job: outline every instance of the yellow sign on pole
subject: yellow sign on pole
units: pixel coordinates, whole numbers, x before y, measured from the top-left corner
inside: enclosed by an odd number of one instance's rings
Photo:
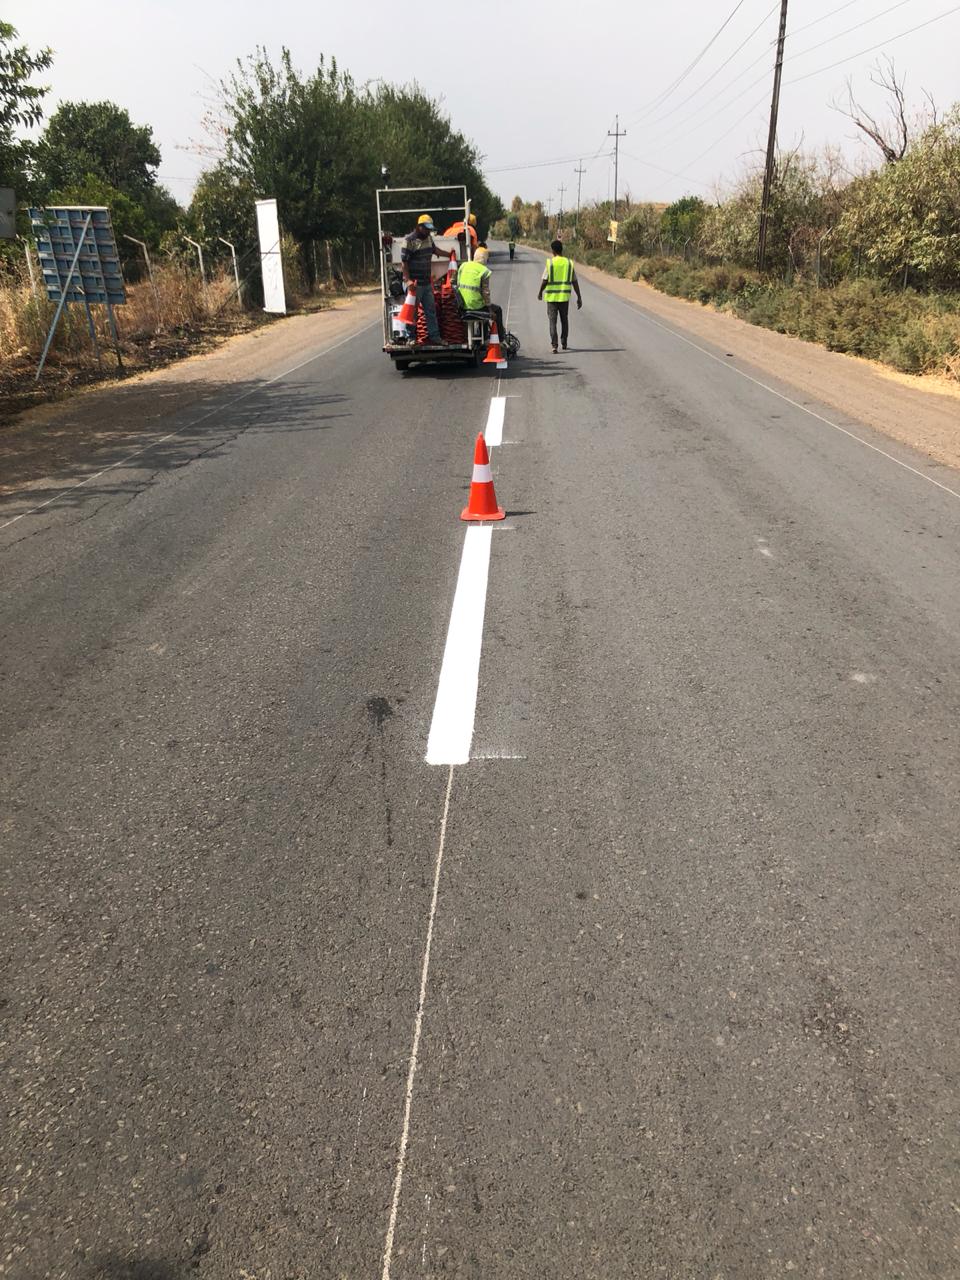
[[[610,242],[616,244],[618,240],[618,220],[610,220],[609,226],[610,228],[610,232],[607,238]]]

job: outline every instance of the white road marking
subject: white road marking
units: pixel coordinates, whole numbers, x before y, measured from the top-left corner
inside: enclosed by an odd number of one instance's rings
[[[450,806],[454,769],[451,764],[449,770],[440,829],[439,842],[435,865],[432,894],[421,972],[421,977],[407,1077],[403,1122],[397,1160],[391,1205],[384,1249],[381,1280],[390,1280],[390,1274],[397,1220],[408,1146],[413,1095],[417,1068],[434,927]],[[467,533],[481,532],[471,529]]]
[[[853,432],[796,401],[759,379],[752,376],[684,336],[669,326],[654,319],[638,306],[618,297],[611,293],[609,297],[651,325],[660,329],[703,354],[716,363],[775,396],[782,401],[803,412],[889,460],[905,470],[926,481],[955,498],[960,499],[960,492],[946,485],[907,463]]]
[[[35,514],[57,501],[65,495],[118,468],[125,466],[128,462],[165,442],[178,437],[219,413],[223,412],[311,363],[371,329],[382,322],[378,319],[338,342],[320,351],[226,403],[210,410],[178,430],[167,434],[132,452],[121,459],[73,484],[66,486],[51,498],[1,524],[0,531],[28,516]]]
[[[514,273],[510,271],[510,283],[508,289],[507,307],[503,308],[504,324],[505,330],[509,324],[510,307],[514,277]],[[496,392],[499,398],[503,378],[502,374],[498,374]]]
[[[433,765],[455,765],[468,763],[474,727],[492,534],[491,525],[480,524],[467,528],[451,613],[426,753],[426,763]]]
[[[487,423],[485,431],[485,440],[488,448],[501,446],[502,440],[506,402],[506,398],[502,396],[494,396],[491,400]]]

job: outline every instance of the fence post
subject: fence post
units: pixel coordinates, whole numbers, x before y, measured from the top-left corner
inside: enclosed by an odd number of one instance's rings
[[[238,305],[242,307],[242,299],[241,284],[238,271],[237,257],[234,244],[219,235],[218,240],[226,245],[231,251],[235,280]]]
[[[161,330],[161,311],[159,295],[152,271],[152,265],[147,244],[143,241],[124,233],[123,238],[141,247],[147,269],[148,277],[154,297],[158,332]]]
[[[185,235],[184,240],[194,246],[197,251],[201,276],[204,301],[205,307],[207,300],[207,286],[202,248],[200,244],[196,241]]]

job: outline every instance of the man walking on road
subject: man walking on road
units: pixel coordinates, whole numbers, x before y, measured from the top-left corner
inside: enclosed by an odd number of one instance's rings
[[[577,310],[582,309],[582,296],[572,260],[563,256],[563,244],[559,239],[550,243],[553,256],[546,264],[538,295],[538,300],[546,296],[550,337],[553,354],[558,352],[557,320],[560,319],[560,340],[563,350],[567,350],[569,325],[569,304],[572,289],[577,294]]]
[[[417,302],[423,311],[427,326],[429,344],[443,345],[439,329],[432,283],[432,257],[448,259],[450,254],[436,246],[432,236],[434,224],[428,213],[419,216],[417,228],[406,237],[401,254],[403,280],[406,288],[414,287]]]

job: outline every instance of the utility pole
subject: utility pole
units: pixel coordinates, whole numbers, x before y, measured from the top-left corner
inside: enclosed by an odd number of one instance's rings
[[[779,102],[787,18],[788,0],[781,0],[781,7],[773,89],[759,225],[757,257],[757,270],[763,272],[765,268],[766,249],[772,187],[773,183]]]
[[[586,170],[581,160],[578,167],[573,170],[578,176],[577,204],[575,220],[575,230],[578,230],[581,196],[582,177]]]
[[[558,189],[560,198],[559,205],[558,226],[557,230],[558,238],[562,231],[563,205],[563,198],[566,188],[564,184],[561,184]]]
[[[619,138],[626,135],[626,131],[619,131],[619,117],[617,113],[615,120],[615,131],[608,131],[608,136],[614,137],[615,141],[615,149],[614,158],[615,162],[614,175],[613,214],[613,220],[617,221],[618,179],[618,160]],[[787,0],[783,0],[784,4]]]

